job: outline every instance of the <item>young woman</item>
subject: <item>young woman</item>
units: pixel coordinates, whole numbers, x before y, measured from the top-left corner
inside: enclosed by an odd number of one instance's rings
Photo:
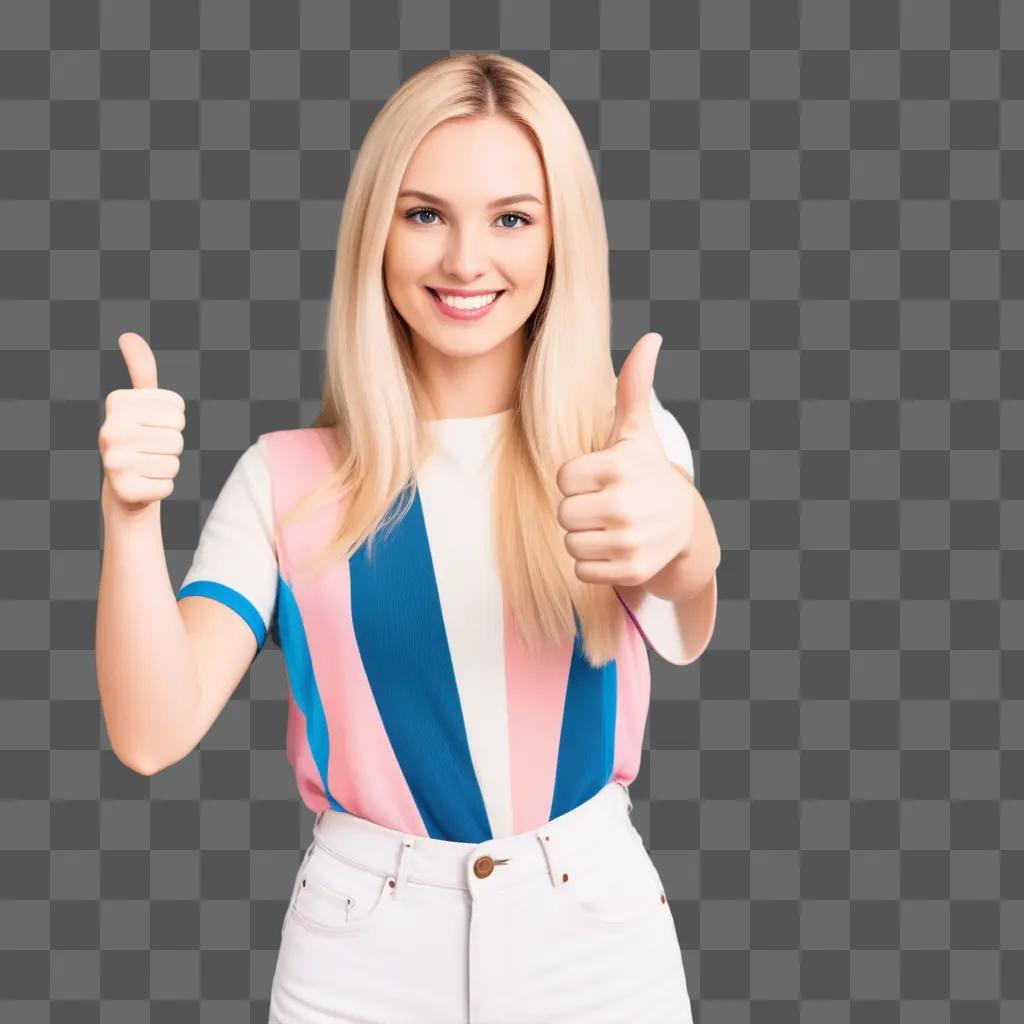
[[[692,1021],[675,922],[659,875],[630,819],[629,785],[639,768],[651,687],[646,641],[675,665],[690,664],[704,651],[715,623],[719,550],[706,508],[693,485],[693,459],[685,433],[651,388],[659,336],[644,335],[615,378],[610,351],[608,247],[600,196],[585,142],[564,104],[543,77],[503,55],[459,53],[417,72],[382,108],[363,141],[344,203],[327,328],[324,403],[313,427],[264,433],[241,457],[217,498],[178,596],[186,623],[223,605],[255,655],[271,630],[283,652],[289,681],[287,754],[315,825],[286,909],[269,1010],[271,1023],[490,1024]],[[204,730],[231,693],[226,678],[201,717]]]

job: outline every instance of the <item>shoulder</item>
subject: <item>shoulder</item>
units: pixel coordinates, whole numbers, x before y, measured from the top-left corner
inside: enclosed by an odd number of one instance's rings
[[[275,430],[259,434],[255,443],[261,446],[265,452],[288,449],[298,449],[304,447],[319,447],[337,445],[337,428],[332,426],[326,427],[310,427]]]
[[[260,472],[265,475],[264,485],[269,489],[272,481],[279,498],[289,502],[316,484],[333,470],[337,463],[339,450],[336,427],[330,426],[299,428],[271,431],[259,435],[253,447],[258,451],[253,460],[261,463]]]
[[[320,457],[333,454],[338,447],[337,428],[332,427],[311,427],[275,430],[260,434],[255,444],[261,450],[263,459],[278,461],[288,464],[293,459],[305,456]]]

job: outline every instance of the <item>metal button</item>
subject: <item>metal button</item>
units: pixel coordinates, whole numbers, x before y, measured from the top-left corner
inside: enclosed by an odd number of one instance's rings
[[[494,861],[492,857],[486,855],[478,858],[475,862],[473,868],[475,875],[479,878],[486,878],[491,874],[494,868]]]

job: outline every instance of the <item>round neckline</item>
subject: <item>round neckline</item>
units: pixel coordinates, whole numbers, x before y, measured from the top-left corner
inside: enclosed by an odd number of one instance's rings
[[[487,423],[499,421],[503,417],[508,416],[511,412],[511,408],[497,412],[481,416],[471,417],[452,417],[437,419],[430,419],[423,421],[428,424],[436,426],[439,425],[452,425],[471,424],[486,425]]]

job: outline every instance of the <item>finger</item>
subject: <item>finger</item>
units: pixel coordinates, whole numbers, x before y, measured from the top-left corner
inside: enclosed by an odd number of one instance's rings
[[[614,449],[607,449],[576,456],[562,465],[556,476],[556,485],[563,495],[567,497],[595,492],[607,486],[621,481],[623,465],[622,452]]]
[[[609,528],[621,528],[627,526],[630,521],[630,512],[617,488],[606,487],[598,491],[590,492],[567,497],[560,502],[557,511],[557,519],[561,526],[568,531],[601,530]]]
[[[146,341],[139,335],[133,332],[125,332],[118,337],[119,346],[126,364],[133,389],[149,388],[157,389],[157,368],[154,354]]]
[[[583,530],[567,532],[564,539],[566,550],[576,561],[589,561],[621,560],[630,557],[632,553],[628,535],[625,531],[612,529],[603,530]]]
[[[135,421],[138,426],[166,429],[183,433],[186,423],[184,399],[175,392],[161,389],[131,389],[128,393],[128,400],[131,404]]]
[[[168,455],[180,455],[183,450],[183,436],[181,430],[176,425],[166,424],[140,424],[136,450],[141,454]]]
[[[600,584],[609,584],[634,585],[635,574],[625,562],[617,560],[584,560],[575,562],[575,569],[577,577],[585,582]]]
[[[663,341],[661,334],[650,332],[640,339],[626,357],[617,379],[615,413],[610,438],[605,447],[610,447],[627,437],[653,428],[650,404],[657,358]]]

